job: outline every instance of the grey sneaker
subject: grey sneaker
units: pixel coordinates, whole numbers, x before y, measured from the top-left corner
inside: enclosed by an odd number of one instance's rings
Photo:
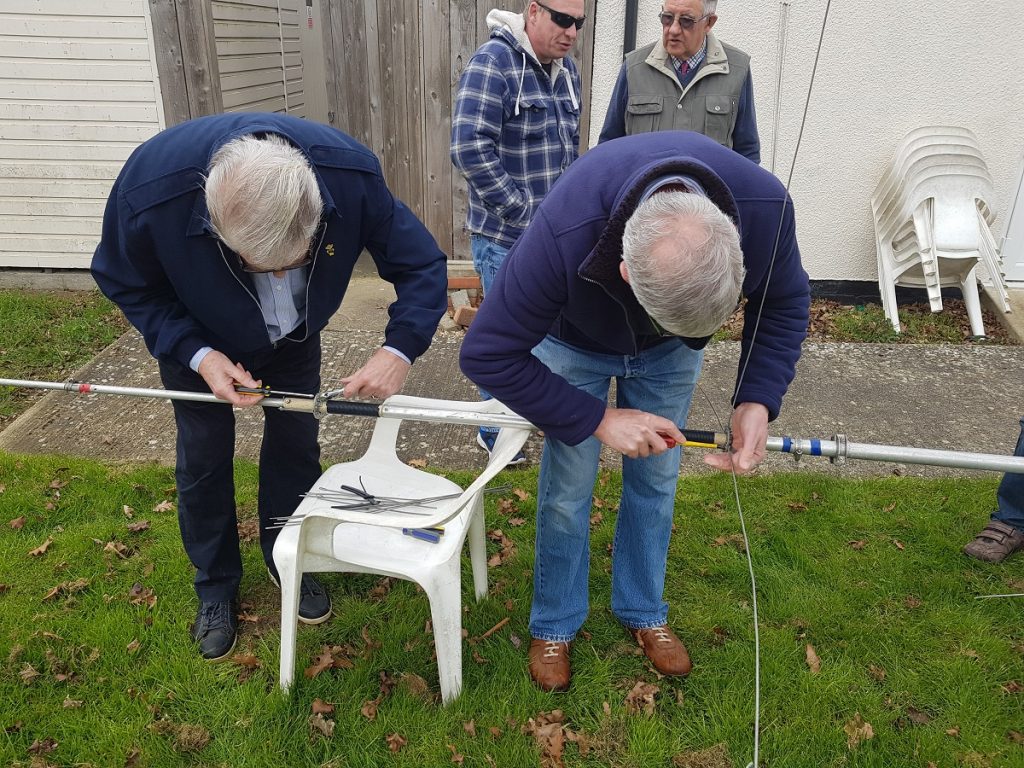
[[[311,574],[303,574],[300,587],[300,599],[298,613],[298,617],[301,622],[311,625],[318,625],[328,620],[332,612],[332,604],[330,596],[322,585]],[[268,569],[268,573],[273,583],[280,589],[280,584],[275,574]]]
[[[194,624],[191,629],[192,636],[198,643],[201,656],[208,661],[219,661],[225,659],[234,648],[237,634],[237,603],[233,601],[214,602],[201,602]]]

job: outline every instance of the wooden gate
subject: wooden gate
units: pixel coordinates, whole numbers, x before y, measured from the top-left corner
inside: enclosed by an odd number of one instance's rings
[[[526,0],[342,0],[322,3],[328,95],[328,122],[370,147],[381,159],[390,189],[422,219],[450,258],[469,259],[468,235],[465,230],[467,195],[465,181],[452,167],[449,156],[452,102],[463,66],[487,37],[486,14],[495,7],[521,12]],[[593,53],[593,20],[597,0],[585,0],[588,23],[581,31],[573,53],[582,74],[581,152],[585,147],[589,128],[589,95]]]

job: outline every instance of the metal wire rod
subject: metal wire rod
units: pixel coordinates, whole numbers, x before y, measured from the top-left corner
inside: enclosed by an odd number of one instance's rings
[[[766,450],[791,454],[798,460],[805,456],[825,457],[840,464],[850,459],[916,464],[1024,474],[1024,458],[1005,455],[850,442],[844,434],[838,434],[829,439],[810,439],[787,437],[767,437]],[[327,398],[322,393],[313,396],[264,398],[258,403],[265,408],[310,412],[318,418],[328,414],[398,419],[470,426],[533,428],[528,421],[517,415],[466,411],[429,405],[410,405],[405,397],[403,404],[375,403]],[[82,382],[48,382],[0,378],[0,386],[54,390],[78,394],[110,394],[161,399],[182,400],[229,404],[210,393],[101,385]],[[729,435],[717,432],[684,429],[685,445],[693,447],[728,449],[730,441]]]

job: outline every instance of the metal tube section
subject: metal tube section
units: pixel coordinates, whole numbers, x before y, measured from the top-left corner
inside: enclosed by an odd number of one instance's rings
[[[848,442],[845,435],[835,435],[833,440],[808,439],[785,437],[768,437],[766,450],[788,453],[796,457],[807,456],[825,457],[840,463],[848,459],[856,459],[1016,473],[1024,474],[1024,457]],[[471,426],[487,426],[522,428],[534,428],[530,422],[517,415],[459,411],[429,406],[389,405],[386,401],[379,405],[357,401],[328,400],[317,397],[306,398],[280,397],[264,398],[259,403],[262,407],[309,412],[320,417],[332,411],[356,415]],[[0,386],[63,391],[78,394],[112,394],[138,397],[220,403],[229,404],[210,393],[103,385],[80,382],[48,382],[0,378]],[[728,438],[725,434],[684,430],[690,441],[711,443],[711,437],[718,448],[725,448]]]
[[[802,456],[822,456],[842,462],[845,458],[879,461],[1018,473],[1024,474],[1024,457],[884,445],[846,442],[844,436],[837,440],[813,440],[785,437],[769,437],[766,443],[766,450],[789,453],[798,458]]]

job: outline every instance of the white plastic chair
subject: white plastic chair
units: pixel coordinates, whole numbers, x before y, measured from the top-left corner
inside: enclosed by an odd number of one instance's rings
[[[932,311],[941,311],[941,285],[957,285],[961,287],[974,335],[985,335],[977,286],[979,262],[983,266],[1008,312],[1009,306],[999,260],[989,226],[995,218],[988,201],[992,198],[992,181],[973,134],[963,128],[938,126],[918,128],[903,140],[872,198],[877,247],[879,280],[884,310],[897,333],[900,329],[895,293],[896,285],[921,286],[927,290]]]
[[[468,534],[476,599],[480,600],[488,590],[482,489],[517,454],[530,434],[530,429],[502,428],[484,472],[464,490],[450,480],[409,466],[396,457],[396,442],[402,419],[382,417],[377,420],[367,452],[358,460],[329,467],[313,488],[339,491],[343,485],[380,497],[424,500],[401,507],[392,507],[376,513],[371,509],[335,509],[341,502],[305,497],[292,516],[299,521],[283,527],[273,549],[282,588],[281,620],[280,687],[286,691],[293,682],[300,580],[303,572],[351,572],[379,574],[414,581],[426,591],[430,605],[442,700],[447,703],[460,693],[462,677],[461,596],[461,553]],[[385,404],[488,414],[512,414],[497,399],[480,402],[456,402],[394,395]],[[437,544],[403,533],[403,529],[421,529],[442,526],[444,530]]]

